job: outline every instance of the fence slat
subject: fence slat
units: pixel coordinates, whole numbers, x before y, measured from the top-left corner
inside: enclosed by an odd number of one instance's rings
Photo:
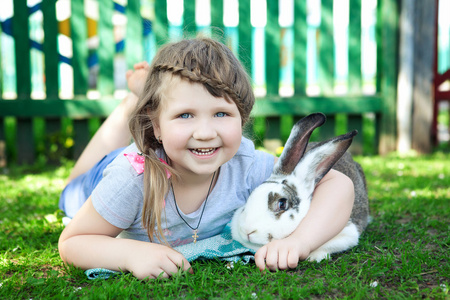
[[[87,30],[87,20],[84,11],[84,0],[72,0],[71,3],[72,14],[70,19],[72,43],[73,45],[73,55],[72,59],[74,92],[75,95],[84,96],[88,90],[88,80],[89,76],[88,63]],[[74,120],[74,158],[77,159],[89,141],[88,128],[88,120]]]
[[[306,47],[307,43],[307,1],[294,1],[294,45],[293,43],[294,51],[294,93],[297,95],[306,95],[306,81],[307,59],[306,55],[307,51]]]
[[[334,114],[330,114],[332,115],[327,115],[327,119],[325,123],[319,128],[319,132],[320,140],[324,140],[332,138],[336,136],[335,134],[336,124],[336,118]]]
[[[363,125],[363,120],[362,115],[356,115],[352,114],[347,116],[347,131],[356,130],[354,129],[358,130],[358,134],[353,138],[353,141],[349,149],[352,154],[359,155],[363,154],[363,138],[364,136],[362,123]]]
[[[265,61],[266,69],[266,77],[267,95],[278,95],[279,91],[280,71],[280,28],[278,20],[279,11],[278,2],[277,0],[267,0],[267,23],[265,29],[265,41],[266,57]]]
[[[334,93],[334,63],[335,57],[334,53],[333,24],[333,0],[321,0],[321,20],[319,38],[319,45],[318,43],[319,51],[319,78],[318,78],[321,91],[322,94],[329,95]]]
[[[140,0],[128,0],[127,9],[126,8],[127,24],[125,46],[125,54],[127,66],[128,69],[132,69],[133,65],[138,62],[142,61],[144,56],[143,46],[143,21],[140,12]]]
[[[26,1],[22,1],[14,0],[13,34],[15,43],[16,86],[17,96],[20,99],[24,99],[27,101],[31,101],[31,83],[30,60],[29,22],[29,16]],[[33,163],[35,156],[32,122],[32,118],[21,118],[17,120],[17,144],[18,162],[22,164],[27,163]]]
[[[46,98],[52,98],[59,99],[59,78],[58,80],[59,72],[58,67],[59,61],[59,57],[57,41],[58,29],[58,23],[56,17],[56,3],[53,1],[42,1],[41,6],[43,17],[43,29],[45,33],[43,46],[45,59],[45,76]],[[57,117],[45,118],[45,132],[46,134],[45,139],[50,136],[54,135],[61,131],[61,119]],[[43,141],[47,143],[47,140]]]
[[[281,46],[280,28],[278,20],[279,12],[278,0],[267,0],[267,21],[265,29],[265,47],[266,51],[265,64],[266,69],[265,71],[267,95],[274,95],[278,96],[279,92],[280,72],[280,44]],[[266,119],[267,127],[264,146],[273,152],[276,148],[282,145],[281,138],[281,116],[271,117]]]
[[[196,22],[195,11],[195,2],[197,1],[183,1],[184,8],[183,21],[183,31],[186,36],[191,36],[195,35],[196,29],[197,31],[195,20]]]
[[[2,66],[2,60],[3,62],[2,55],[2,50],[1,52],[2,46],[2,40],[0,37],[0,100],[3,96],[3,70],[4,70]],[[0,36],[2,36],[3,35],[2,30],[2,26],[1,26],[0,27]],[[0,119],[0,123],[4,120]],[[0,134],[1,136],[1,131]],[[0,22],[0,26],[1,24]]]
[[[348,92],[351,94],[357,94],[361,93],[362,74],[361,65],[361,0],[350,0],[349,7],[349,43],[348,47],[349,55],[349,65],[348,88]]]
[[[224,31],[225,29],[223,20],[224,6],[223,0],[211,0],[211,26],[213,30],[214,35],[213,35],[216,39],[220,40],[224,44],[226,40],[225,38]]]
[[[46,96],[50,98],[58,98],[58,89],[59,85],[58,80],[58,65],[59,61],[57,40],[58,30],[58,25],[56,17],[56,3],[53,1],[44,1],[41,3],[41,7],[43,15],[43,27],[45,34],[44,38],[43,47],[45,58],[45,78]]]
[[[97,51],[99,60],[99,75],[97,85],[98,90],[101,95],[112,95],[115,89],[114,82],[114,66],[115,44],[112,21],[114,9],[114,2],[109,0],[99,0],[99,9],[100,9],[98,25],[99,47]]]
[[[73,68],[74,92],[75,95],[85,95],[88,89],[88,67],[87,63],[88,59],[87,34],[87,21],[84,12],[84,0],[71,0],[71,6],[72,14],[70,19],[70,23],[73,51],[73,56],[71,62]]]
[[[162,44],[168,40],[168,28],[167,5],[167,1],[155,1],[155,19],[153,23],[154,32],[157,45],[158,46],[162,45]]]
[[[238,57],[241,62],[246,70],[248,74],[252,74],[252,50],[253,52],[252,38],[251,13],[250,1],[244,0],[239,0],[239,21],[238,30],[239,42]]]
[[[17,92],[17,97],[23,99],[30,99],[31,89],[30,55],[29,26],[29,16],[26,1],[20,0],[15,0],[14,3],[13,32],[15,43],[15,57]]]
[[[89,125],[87,120],[74,120],[73,123],[74,134],[73,138],[74,142],[74,158],[78,158],[81,154],[90,140],[89,129]]]

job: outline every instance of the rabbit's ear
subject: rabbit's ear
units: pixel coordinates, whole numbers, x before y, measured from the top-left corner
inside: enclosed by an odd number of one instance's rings
[[[357,135],[357,130],[348,133],[317,144],[305,154],[298,166],[299,172],[301,172],[307,176],[314,176],[315,185],[323,178],[334,165],[345,153],[351,144],[353,137]]]
[[[303,118],[295,124],[286,143],[279,160],[274,168],[273,173],[286,175],[292,173],[303,155],[308,144],[309,139],[314,129],[325,123],[326,119],[325,115],[321,113],[314,113]]]

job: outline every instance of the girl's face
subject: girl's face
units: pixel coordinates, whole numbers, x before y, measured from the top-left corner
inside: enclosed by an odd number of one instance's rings
[[[223,98],[218,98],[211,96],[202,85],[197,83],[191,83],[185,80],[172,80],[162,101],[161,112],[158,119],[154,124],[154,131],[157,138],[161,138],[167,156],[171,159],[172,165],[181,175],[210,175],[235,155],[240,146],[242,133],[241,116],[235,103],[227,101]]]

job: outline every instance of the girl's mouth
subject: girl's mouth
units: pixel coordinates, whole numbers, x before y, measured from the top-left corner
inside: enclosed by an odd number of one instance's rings
[[[190,149],[191,152],[196,155],[203,156],[211,155],[219,148],[197,148],[195,149]]]

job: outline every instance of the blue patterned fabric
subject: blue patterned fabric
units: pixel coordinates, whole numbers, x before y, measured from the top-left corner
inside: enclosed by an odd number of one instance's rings
[[[240,261],[245,264],[253,260],[255,251],[245,247],[238,242],[232,239],[230,225],[229,223],[222,233],[213,237],[198,241],[196,243],[192,243],[176,247],[174,249],[181,253],[190,262],[197,260],[217,259],[225,261],[234,262]],[[89,279],[107,279],[112,276],[119,274],[121,272],[99,268],[94,269],[85,270],[85,273]]]

